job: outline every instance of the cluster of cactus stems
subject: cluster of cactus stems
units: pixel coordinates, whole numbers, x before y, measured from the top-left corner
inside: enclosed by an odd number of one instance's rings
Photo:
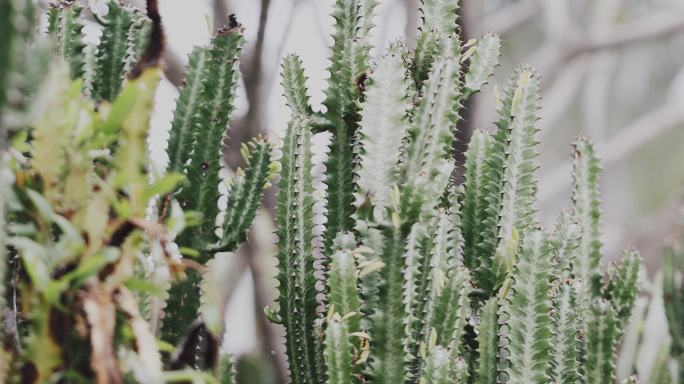
[[[265,308],[270,320],[284,325],[290,376],[293,383],[416,383],[425,384],[448,383],[612,383],[614,354],[638,292],[639,253],[633,249],[626,250],[621,263],[602,273],[598,176],[600,169],[592,142],[579,136],[573,146],[573,209],[559,213],[557,226],[551,231],[541,227],[535,218],[537,119],[541,76],[528,65],[515,70],[502,97],[496,89],[493,102],[500,115],[494,134],[481,130],[474,131],[466,153],[465,182],[457,186],[451,177],[455,167],[451,149],[462,103],[485,84],[498,64],[500,38],[492,33],[464,43],[460,40],[455,0],[422,0],[423,24],[413,53],[402,40],[391,43],[384,56],[369,58],[374,0],[337,0],[332,15],[336,20],[325,112],[314,112],[309,103],[302,64],[296,55],[286,56],[283,66],[283,87],[293,115],[283,144],[278,198],[279,296],[277,310]],[[327,220],[318,251],[314,245],[314,194],[322,194],[313,186],[312,137],[322,132],[332,135],[323,180],[327,187],[324,210]],[[322,275],[314,264],[316,251],[321,252]]]
[[[265,309],[267,318],[283,325],[292,383],[577,383],[612,383],[614,349],[627,322],[638,291],[639,253],[632,249],[602,274],[598,185],[599,164],[590,140],[579,137],[574,145],[573,209],[562,212],[552,233],[535,221],[535,139],[540,77],[530,66],[516,69],[502,98],[495,90],[495,105],[500,114],[496,132],[474,131],[466,154],[465,183],[457,186],[451,177],[456,165],[451,154],[460,106],[486,83],[498,63],[500,38],[492,33],[467,42],[460,41],[455,0],[422,0],[423,25],[413,53],[402,40],[392,43],[384,56],[370,59],[370,34],[376,0],[337,0],[332,14],[336,21],[325,113],[314,112],[309,103],[301,61],[291,54],[283,62],[283,86],[293,116],[284,139],[257,138],[242,147],[248,166],[227,180],[219,179],[221,150],[233,109],[244,30],[234,17],[213,36],[210,46],[196,47],[190,55],[186,84],[180,91],[168,144],[169,163],[165,173],[152,167],[146,144],[164,41],[156,0],[148,0],[147,14],[110,0],[106,16],[90,8],[103,33],[98,45],[83,42],[83,7],[75,0],[61,0],[50,6],[48,37],[36,36],[35,13],[30,0],[0,0],[0,126],[4,157],[0,176],[3,258],[0,263],[2,319],[0,379],[25,383],[96,381],[100,383],[233,382],[231,356],[221,346],[223,304],[210,273],[216,253],[234,251],[245,240],[264,191],[280,171],[278,215],[279,310]],[[325,131],[331,136],[324,180],[327,188],[324,196],[314,188],[312,137]],[[326,221],[319,250],[314,245],[315,193],[323,197]],[[219,208],[221,182],[227,184],[226,209]]]
[[[168,144],[169,163],[166,171],[155,169],[149,158],[146,141],[156,88],[161,78],[164,37],[156,1],[148,1],[146,12],[108,0],[106,16],[89,9],[103,30],[99,44],[84,43],[84,7],[75,0],[60,0],[50,5],[48,35],[37,34],[37,11],[30,0],[0,0],[0,121],[3,161],[0,180],[2,217],[0,275],[2,331],[0,355],[0,382],[43,383],[96,383],[233,382],[231,355],[220,346],[223,327],[223,301],[211,276],[215,254],[234,251],[245,240],[263,194],[281,169],[274,140],[260,136],[243,145],[242,153],[248,165],[226,180],[219,178],[221,151],[234,103],[244,30],[234,17],[213,36],[210,46],[196,47],[191,55],[185,87],[180,92]],[[220,184],[227,186],[227,208],[219,210]]]

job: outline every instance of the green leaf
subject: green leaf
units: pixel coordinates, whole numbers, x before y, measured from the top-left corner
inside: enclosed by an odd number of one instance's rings
[[[163,298],[165,294],[164,290],[153,284],[143,280],[131,279],[126,282],[125,286],[132,291],[145,292],[154,295],[158,297]],[[163,341],[158,341],[159,344]]]
[[[279,296],[277,301],[280,305],[279,313],[286,331],[286,352],[288,356],[292,381],[313,383],[318,382],[318,367],[316,366],[315,343],[313,331],[317,316],[315,308],[319,305],[316,296],[318,292],[315,286],[317,280],[314,274],[313,237],[313,191],[311,139],[312,135],[310,121],[296,118],[290,122],[282,151],[282,162],[281,178],[278,184],[280,190],[278,194],[277,219],[278,226],[276,233],[279,238],[278,266]]]
[[[148,201],[157,195],[162,196],[170,192],[176,188],[181,181],[185,179],[185,175],[181,173],[167,173],[164,177],[153,185],[143,192],[142,197],[142,201]]]
[[[492,76],[494,69],[499,65],[498,58],[500,55],[501,42],[498,35],[487,33],[483,37],[470,61],[468,69],[464,82],[463,101],[480,91],[481,87],[487,82],[488,78]]]
[[[54,213],[51,205],[43,195],[36,191],[31,189],[26,188],[26,193],[33,206],[40,217],[47,225],[51,224],[53,220]]]
[[[597,296],[602,285],[599,280],[601,276],[600,272],[601,246],[600,216],[601,212],[598,185],[600,167],[592,142],[586,138],[579,137],[574,144],[573,165],[573,207],[572,216],[583,226],[583,235],[575,252],[576,258],[573,264],[573,269],[577,277],[581,278],[590,283],[592,292]]]
[[[549,367],[551,345],[550,343],[552,322],[549,304],[551,298],[549,294],[550,287],[551,249],[546,230],[540,227],[529,229],[525,234],[522,249],[519,256],[514,277],[515,281],[510,298],[509,317],[507,321],[510,357],[510,365],[506,371],[510,384],[521,384],[544,382],[548,379],[546,375]]]
[[[202,47],[195,47],[189,56],[188,70],[185,80],[185,87],[181,88],[179,96],[176,101],[176,108],[174,112],[167,151],[169,158],[169,163],[167,167],[167,172],[183,172],[190,157],[199,127],[198,120],[199,106],[204,102],[204,84],[202,80],[206,66],[206,61],[209,49]]]
[[[46,264],[49,256],[48,250],[42,245],[29,238],[23,237],[9,237],[6,243],[19,249],[19,254],[22,259],[22,264],[32,282],[40,289],[45,289],[48,285],[50,281],[49,271]]]

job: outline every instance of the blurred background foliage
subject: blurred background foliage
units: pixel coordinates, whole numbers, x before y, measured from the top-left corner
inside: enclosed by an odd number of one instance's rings
[[[537,207],[548,216],[538,218],[549,226],[558,211],[570,204],[570,168],[568,160],[574,135],[582,134],[593,138],[605,168],[601,179],[605,251],[609,258],[618,258],[621,246],[632,245],[641,250],[650,279],[643,277],[652,299],[642,298],[633,322],[634,352],[654,356],[636,370],[650,373],[657,364],[658,353],[667,342],[667,333],[641,335],[644,322],[663,323],[664,311],[658,302],[660,250],[666,234],[675,232],[684,179],[684,0],[463,0],[460,12],[463,38],[477,38],[487,31],[501,34],[505,44],[501,64],[491,82],[463,108],[458,142],[454,147],[459,165],[471,131],[478,127],[495,130],[494,85],[500,89],[515,64],[530,64],[539,69],[544,84],[540,126],[539,189]],[[226,150],[227,170],[243,165],[237,146],[260,133],[284,132],[290,113],[282,96],[280,66],[284,53],[295,52],[303,58],[314,110],[321,110],[328,75],[326,71],[333,21],[329,15],[334,0],[160,0],[160,6],[168,39],[166,78],[159,89],[153,127],[149,140],[154,160],[163,167],[167,161],[164,150],[175,100],[184,77],[187,52],[209,40],[208,23],[218,28],[228,23],[228,13],[236,13],[246,30],[247,43],[241,69],[244,74]],[[223,262],[217,281],[224,282],[228,346],[238,357],[238,383],[283,383],[285,377],[279,326],[268,323],[260,313],[276,297],[273,223],[273,193],[266,193],[265,209],[259,217],[247,243],[231,258],[216,258]],[[419,0],[380,0],[374,34],[375,54],[381,54],[390,40],[404,35],[409,45],[414,45],[420,23]],[[97,23],[90,22],[86,29],[89,39],[99,39]],[[143,8],[141,0],[124,0]],[[645,352],[638,347],[648,341]],[[325,137],[318,137],[318,142],[325,145]]]

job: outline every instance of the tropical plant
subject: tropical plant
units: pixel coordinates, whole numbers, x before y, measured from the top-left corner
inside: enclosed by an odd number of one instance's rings
[[[191,56],[186,88],[180,94],[169,141],[169,165],[165,173],[155,169],[149,158],[146,140],[157,85],[160,80],[164,38],[156,1],[148,1],[146,13],[110,0],[106,16],[90,8],[103,30],[99,46],[83,43],[83,7],[74,0],[60,0],[50,6],[48,38],[34,37],[36,14],[31,0],[0,0],[0,26],[5,37],[0,44],[0,112],[3,143],[3,159],[1,203],[7,223],[2,226],[2,293],[3,345],[0,361],[0,381],[28,383],[97,383],[232,382],[231,356],[219,348],[224,304],[209,273],[215,253],[233,251],[245,240],[264,191],[279,170],[275,149],[267,137],[259,137],[245,144],[242,152],[249,166],[225,181],[219,178],[221,150],[235,96],[243,28],[234,18],[213,37],[210,47],[197,47]],[[219,183],[227,184],[227,209],[219,211]]]
[[[268,318],[284,325],[292,383],[454,383],[612,383],[614,354],[638,291],[639,252],[626,250],[621,265],[611,264],[605,274],[601,272],[600,214],[598,184],[599,164],[591,141],[578,136],[573,150],[573,209],[561,213],[551,234],[535,220],[535,136],[541,76],[528,65],[516,69],[502,98],[496,90],[493,101],[500,115],[494,135],[480,129],[472,133],[466,156],[464,185],[456,185],[450,178],[455,166],[451,151],[460,106],[490,78],[499,57],[500,39],[491,33],[465,43],[459,40],[455,0],[422,0],[423,25],[413,53],[402,40],[392,43],[384,56],[369,58],[374,1],[337,0],[332,15],[336,20],[325,112],[314,112],[309,104],[302,65],[297,56],[286,56],[283,67],[283,87],[293,115],[283,145],[278,211],[279,309],[265,308]],[[332,137],[324,174],[325,194],[313,186],[312,136],[325,131]],[[319,249],[312,244],[315,209],[324,209],[327,220]],[[316,273],[315,251],[321,251],[322,275]]]

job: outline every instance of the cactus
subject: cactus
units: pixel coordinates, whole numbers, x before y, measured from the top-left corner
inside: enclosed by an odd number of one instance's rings
[[[620,267],[609,267],[609,280],[589,296],[586,281],[600,283],[598,164],[591,142],[581,137],[576,141],[573,209],[562,213],[553,234],[538,226],[535,216],[536,125],[541,76],[531,67],[517,68],[503,97],[495,135],[479,130],[473,133],[466,154],[466,183],[458,187],[449,179],[454,166],[450,153],[461,103],[482,88],[498,63],[500,37],[489,34],[463,45],[457,36],[456,1],[422,0],[424,22],[414,53],[401,40],[391,43],[387,53],[373,60],[368,56],[368,31],[375,1],[337,1],[334,8],[335,27],[331,75],[323,114],[311,110],[299,57],[287,55],[283,65],[283,87],[293,115],[284,141],[278,211],[280,311],[268,318],[284,325],[291,378],[294,383],[354,382],[393,383],[575,383],[583,372],[586,382],[612,382],[613,351],[638,291],[637,271],[641,261],[636,251],[627,251]],[[311,135],[328,130],[332,135],[325,175],[327,220],[321,241],[323,274],[316,273],[312,228],[313,206]],[[315,308],[322,304],[326,308],[318,315]],[[324,360],[318,356],[322,344]]]
[[[466,183],[457,186],[451,177],[455,164],[450,153],[462,104],[485,84],[498,64],[500,38],[492,33],[462,44],[458,32],[455,0],[422,0],[424,23],[414,52],[401,40],[392,43],[385,55],[371,60],[369,36],[376,0],[337,0],[332,15],[336,21],[325,113],[313,112],[308,98],[299,57],[289,54],[283,62],[283,86],[293,117],[283,140],[259,136],[241,147],[247,166],[226,180],[219,179],[221,150],[236,97],[243,28],[232,15],[207,47],[196,47],[190,56],[186,87],[181,90],[170,133],[168,170],[150,183],[146,140],[165,42],[156,0],[148,0],[146,15],[111,0],[106,18],[91,10],[104,31],[99,46],[82,43],[82,7],[76,0],[61,0],[51,6],[49,18],[50,50],[32,42],[33,11],[29,0],[0,0],[3,38],[0,49],[0,128],[16,153],[0,172],[2,227],[0,242],[7,250],[0,261],[3,296],[17,297],[16,314],[2,302],[7,319],[0,351],[0,373],[17,382],[46,382],[60,377],[66,382],[233,382],[231,353],[219,348],[222,303],[211,276],[216,254],[234,251],[246,240],[264,192],[280,172],[277,212],[279,311],[265,310],[267,318],[285,327],[285,343],[292,383],[575,383],[612,383],[614,351],[638,293],[639,253],[631,248],[602,274],[598,185],[598,160],[590,140],[580,137],[575,142],[573,208],[560,214],[554,233],[549,233],[535,221],[536,124],[541,76],[530,66],[517,68],[501,101],[496,132],[474,131],[466,155]],[[322,131],[332,135],[326,169],[325,222],[321,247],[314,245],[313,136]],[[665,275],[665,294],[681,302],[673,275]],[[220,182],[227,190],[225,212],[218,209]],[[681,349],[681,330],[673,327],[673,348]],[[27,56],[35,57],[22,76],[19,64]],[[668,316],[678,320],[679,307],[668,305]],[[14,269],[12,279],[4,277],[9,264]],[[680,265],[672,252],[669,264]]]
[[[47,382],[58,376],[67,382],[153,382],[178,381],[233,382],[231,354],[218,350],[222,302],[207,271],[211,270],[215,253],[234,251],[245,240],[260,204],[262,194],[280,170],[277,151],[269,138],[260,136],[245,144],[242,152],[249,166],[226,180],[219,180],[220,152],[235,97],[243,29],[234,18],[214,36],[211,47],[198,47],[191,57],[188,85],[181,94],[169,144],[170,165],[165,175],[155,174],[155,182],[149,184],[149,160],[146,138],[161,70],[159,63],[165,45],[156,1],[148,1],[146,15],[111,0],[106,18],[93,13],[104,28],[102,42],[98,47],[82,44],[82,7],[77,1],[61,0],[51,6],[48,26],[54,59],[40,56],[35,44],[27,44],[33,22],[31,1],[0,1],[2,16],[23,22],[3,23],[3,28],[14,25],[7,32],[0,69],[2,138],[25,121],[27,129],[13,132],[11,147],[21,155],[4,164],[1,179],[3,224],[0,242],[17,258],[13,279],[4,278],[8,263],[5,252],[0,266],[3,314],[15,317],[4,324],[16,324],[18,329],[7,328],[2,350],[0,374],[15,381]],[[45,80],[40,75],[17,84],[17,60],[30,53],[40,65],[51,67]],[[218,212],[219,182],[228,185],[228,203],[225,212]],[[15,313],[4,304],[7,294],[17,298]],[[158,208],[148,217],[149,202]],[[17,103],[15,92],[27,99]],[[196,260],[182,260],[181,253]],[[2,142],[3,154],[9,143]],[[161,308],[166,314],[161,324]],[[27,76],[36,71],[32,65]]]

